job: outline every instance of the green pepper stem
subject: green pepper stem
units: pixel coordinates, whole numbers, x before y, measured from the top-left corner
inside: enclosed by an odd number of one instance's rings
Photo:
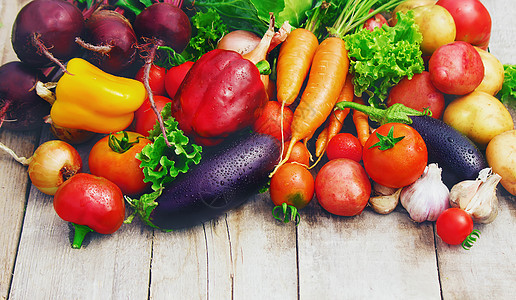
[[[336,109],[341,109],[350,108],[364,113],[370,117],[370,119],[379,123],[382,125],[388,123],[396,123],[413,124],[410,116],[414,116],[431,115],[431,111],[429,109],[425,109],[423,112],[407,107],[403,104],[399,103],[394,104],[386,109],[382,109],[349,101],[343,101],[336,104]]]
[[[80,249],[82,245],[82,243],[85,237],[89,232],[93,232],[93,229],[92,229],[85,225],[81,225],[73,223],[72,223],[75,229],[74,233],[74,237],[72,245],[72,248],[76,249]]]
[[[271,74],[271,70],[269,62],[265,60],[262,60],[257,63],[256,62],[256,67],[257,67],[261,75],[267,75]]]

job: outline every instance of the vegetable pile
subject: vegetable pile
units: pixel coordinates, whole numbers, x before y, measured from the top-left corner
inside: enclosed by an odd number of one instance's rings
[[[109,235],[138,215],[145,224],[166,231],[198,225],[242,204],[251,196],[261,192],[270,194],[272,219],[299,224],[303,208],[315,202],[331,214],[354,217],[368,207],[383,215],[399,209],[415,222],[435,222],[438,234],[445,243],[469,249],[480,235],[473,224],[494,222],[498,213],[497,184],[516,196],[516,131],[508,107],[514,107],[516,96],[516,66],[504,65],[488,51],[491,26],[490,15],[479,0],[340,0],[263,1],[259,0],[129,1],[33,0],[19,12],[12,30],[13,48],[20,60],[0,66],[0,128],[6,130],[30,130],[48,126],[57,139],[40,145],[31,158],[22,158],[0,143],[1,148],[28,167],[31,182],[42,192],[54,196],[54,206],[58,216],[74,225],[76,238],[72,246],[79,249],[85,234],[91,231]],[[91,149],[88,158],[89,174],[82,172],[82,162],[73,145],[87,141],[94,136],[100,137]],[[47,14],[48,10],[62,10],[62,14]],[[125,216],[126,204],[134,213]]]

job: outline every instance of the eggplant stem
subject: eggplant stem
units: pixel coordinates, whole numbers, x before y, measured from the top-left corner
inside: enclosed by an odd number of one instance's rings
[[[2,143],[0,141],[0,148],[9,154],[18,162],[25,166],[28,166],[32,160],[32,157],[27,158],[23,157],[19,157],[14,151]]]

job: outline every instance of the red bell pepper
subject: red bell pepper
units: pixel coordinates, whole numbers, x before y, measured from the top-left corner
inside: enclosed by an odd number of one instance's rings
[[[111,234],[120,228],[125,218],[125,207],[123,195],[119,187],[112,182],[104,178],[85,173],[78,173],[70,178],[61,185],[54,196],[53,206],[56,212],[63,220],[73,223],[75,228],[74,239],[71,247],[79,249],[86,234],[93,231],[103,234]]]
[[[173,116],[178,121],[180,129],[184,131],[186,135],[193,137],[196,143],[203,145],[215,145],[233,133],[252,125],[259,115],[268,100],[265,88],[260,76],[260,71],[256,65],[236,52],[226,50],[216,49],[207,53],[195,62],[186,76],[174,99],[178,107],[175,111]]]

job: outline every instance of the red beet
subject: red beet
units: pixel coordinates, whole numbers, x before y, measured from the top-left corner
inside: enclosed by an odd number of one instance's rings
[[[96,65],[100,68],[109,73],[117,74],[122,72],[132,65],[136,58],[137,51],[136,47],[137,39],[132,26],[128,20],[118,12],[111,10],[98,10],[91,15],[86,21],[85,25],[84,40],[83,46],[88,49],[84,58]]]
[[[80,48],[75,42],[75,38],[81,36],[84,26],[84,19],[80,10],[70,3],[63,0],[35,0],[30,2],[21,9],[16,18],[13,26],[11,39],[14,50],[20,60],[34,67],[42,67],[51,65],[52,62],[59,63],[59,60],[67,60],[76,55]]]
[[[34,88],[37,82],[43,79],[43,75],[38,71],[21,62],[10,62],[0,67],[0,118],[1,128],[20,131],[34,129],[40,127],[44,124],[44,117],[50,113],[50,104],[38,96]]]

